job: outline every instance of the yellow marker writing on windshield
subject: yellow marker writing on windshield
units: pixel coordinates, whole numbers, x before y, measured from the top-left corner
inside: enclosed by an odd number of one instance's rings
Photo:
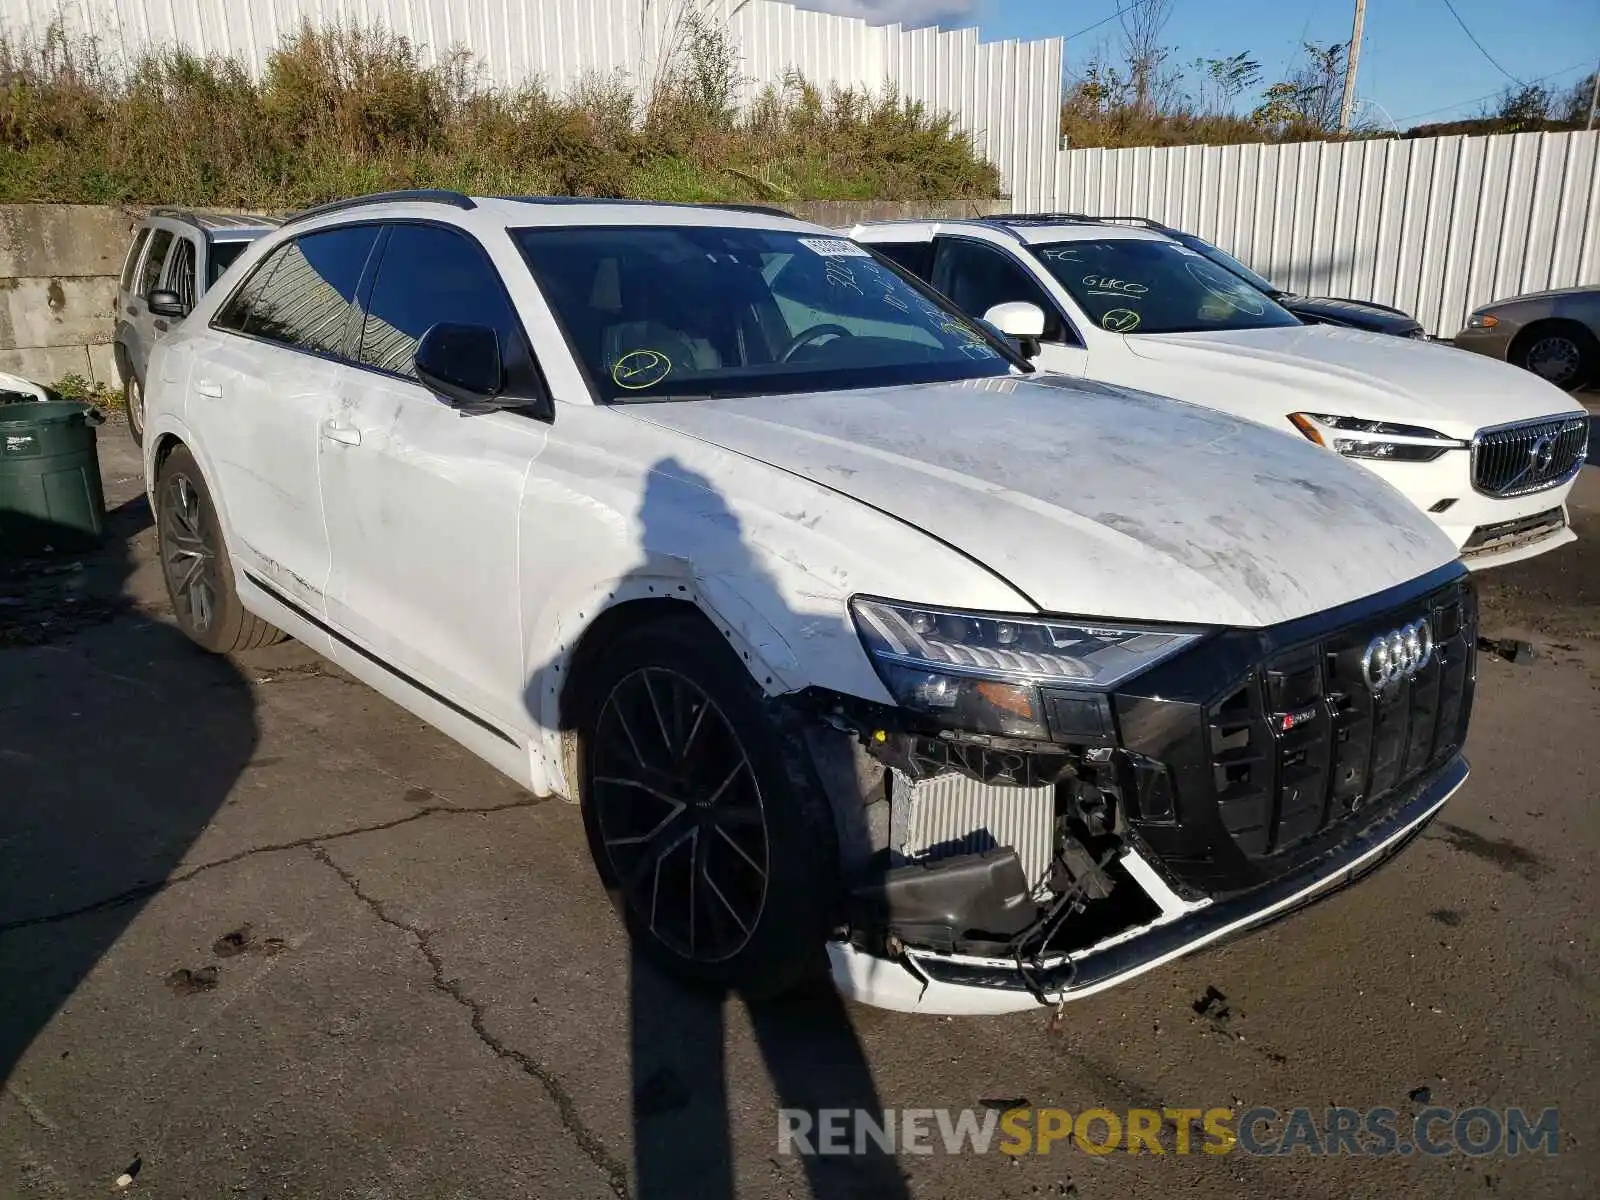
[[[640,349],[626,353],[617,359],[612,368],[613,381],[621,388],[635,390],[650,387],[665,378],[672,368],[671,360],[664,353],[649,349]]]

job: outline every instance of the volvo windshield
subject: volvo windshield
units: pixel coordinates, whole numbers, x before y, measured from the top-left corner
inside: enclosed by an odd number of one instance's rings
[[[1127,334],[1192,332],[1300,325],[1298,319],[1248,282],[1189,248],[1168,240],[1110,238],[1035,245],[1033,251],[1094,323],[1111,332]]]
[[[624,402],[801,392],[968,379],[1008,374],[1015,362],[995,336],[908,281],[851,240],[817,234],[736,228],[630,226],[516,230],[513,235],[601,401]]]

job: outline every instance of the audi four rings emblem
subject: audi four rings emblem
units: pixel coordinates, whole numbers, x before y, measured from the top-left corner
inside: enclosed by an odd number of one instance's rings
[[[1403,679],[1412,677],[1430,662],[1434,648],[1433,638],[1427,618],[1421,618],[1405,626],[1373,638],[1362,655],[1362,673],[1372,694],[1380,694],[1395,686]]]

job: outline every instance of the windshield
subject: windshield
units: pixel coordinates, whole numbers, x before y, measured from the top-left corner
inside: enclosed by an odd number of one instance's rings
[[[629,226],[515,230],[513,234],[601,400],[624,402],[830,390],[1005,375],[1013,365],[986,330],[921,290],[852,241],[819,235],[734,228]]]
[[[1301,322],[1258,289],[1189,248],[1172,241],[1147,239],[1102,239],[1035,245],[1033,251],[1094,323],[1111,332],[1130,334],[1210,331],[1296,325]]]
[[[1193,235],[1179,234],[1177,240],[1242,278],[1255,287],[1271,296],[1285,294],[1268,280],[1225,251]]]

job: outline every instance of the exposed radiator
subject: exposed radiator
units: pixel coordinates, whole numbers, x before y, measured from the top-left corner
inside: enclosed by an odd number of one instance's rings
[[[1054,785],[1036,788],[991,785],[954,773],[915,783],[896,771],[892,801],[891,846],[907,861],[943,858],[1008,846],[1016,850],[1029,885],[1041,884],[1054,854]]]

